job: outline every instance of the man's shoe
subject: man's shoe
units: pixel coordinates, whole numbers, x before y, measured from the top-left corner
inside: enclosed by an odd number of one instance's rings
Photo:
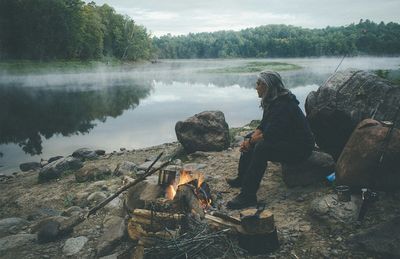
[[[235,188],[239,188],[243,185],[242,184],[241,180],[237,177],[238,178],[230,178],[226,179],[226,181],[230,187]]]
[[[257,204],[257,200],[256,195],[246,195],[242,193],[241,193],[238,195],[233,199],[227,203],[227,208],[230,209],[234,210],[237,209],[242,209],[247,207],[254,206]]]

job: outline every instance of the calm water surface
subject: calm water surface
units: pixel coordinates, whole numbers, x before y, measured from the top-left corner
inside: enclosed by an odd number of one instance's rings
[[[166,60],[156,64],[148,64],[116,68],[101,67],[88,71],[50,71],[38,74],[12,75],[0,71],[0,157],[0,172],[9,173],[18,170],[18,165],[23,162],[36,161],[58,155],[68,155],[78,148],[85,147],[96,149],[103,149],[109,152],[123,147],[129,149],[146,147],[176,140],[174,129],[175,123],[197,113],[207,110],[219,110],[223,112],[230,127],[242,126],[254,119],[259,119],[262,113],[254,86],[257,74],[227,74],[205,73],[204,69],[242,66],[254,60],[234,59],[236,60],[186,60],[174,61]],[[342,58],[315,58],[313,59],[292,59],[256,60],[257,61],[273,61],[297,64],[303,68],[299,70],[280,72],[286,84],[299,99],[304,111],[304,100],[309,92],[315,90],[331,75]],[[361,69],[399,69],[400,58],[386,58],[365,57],[361,58],[346,58],[338,70],[350,68]]]

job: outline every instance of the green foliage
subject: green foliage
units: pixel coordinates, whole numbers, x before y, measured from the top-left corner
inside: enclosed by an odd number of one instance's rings
[[[386,24],[382,22],[377,24],[368,20],[360,20],[359,24],[351,24],[345,27],[327,27],[323,29],[306,29],[299,27],[283,25],[269,25],[237,31],[222,31],[210,33],[204,33],[190,34],[186,36],[174,36],[168,35],[153,39],[153,43],[160,58],[231,58],[240,57],[245,58],[290,57],[320,56],[369,54],[376,55],[400,55],[400,24],[391,22]]]
[[[135,24],[133,20],[116,13],[114,9],[108,5],[98,6],[93,2],[88,3],[78,0],[40,0],[22,1],[0,0],[0,59],[20,59],[37,60],[74,59],[87,60],[100,59],[104,57],[114,57],[120,59],[131,60],[148,59],[152,48],[150,36],[143,27]]]
[[[253,62],[248,62],[245,66],[237,67],[230,67],[211,69],[205,69],[200,71],[200,72],[211,73],[249,73],[260,72],[264,70],[284,71],[291,70],[300,69],[301,67],[296,65],[287,63],[279,62],[261,62],[255,61]]]

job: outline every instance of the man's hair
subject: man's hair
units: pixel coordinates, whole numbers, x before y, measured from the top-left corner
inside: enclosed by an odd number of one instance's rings
[[[271,102],[278,98],[280,96],[286,95],[290,93],[291,92],[287,89],[286,89],[282,81],[281,77],[277,72],[273,71],[262,71],[259,75],[257,80],[267,87],[268,87],[267,91],[265,91],[263,96],[261,98],[261,102],[260,106],[265,110],[267,110]]]

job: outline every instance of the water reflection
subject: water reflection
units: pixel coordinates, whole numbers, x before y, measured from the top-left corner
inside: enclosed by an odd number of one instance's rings
[[[70,136],[74,134],[86,134],[96,126],[95,120],[105,122],[107,117],[116,117],[122,114],[124,110],[133,109],[139,104],[139,100],[147,97],[150,93],[151,88],[149,82],[147,85],[143,83],[139,84],[131,81],[129,85],[114,85],[111,87],[96,89],[77,90],[71,89],[56,89],[54,88],[48,89],[29,87],[24,87],[16,85],[4,86],[0,86],[0,94],[1,98],[0,107],[0,144],[16,143],[27,153],[34,155],[42,153],[42,138],[48,139],[57,134],[64,136]]]

